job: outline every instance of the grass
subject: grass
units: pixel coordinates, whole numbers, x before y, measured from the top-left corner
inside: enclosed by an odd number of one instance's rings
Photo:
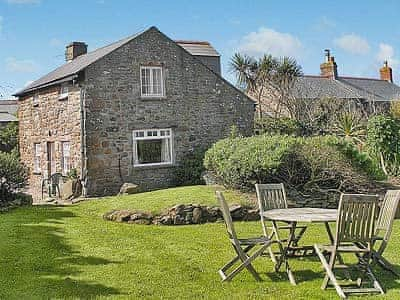
[[[247,272],[243,272],[230,283],[222,284],[216,270],[234,255],[226,237],[224,225],[220,223],[171,227],[121,224],[102,220],[102,213],[115,208],[138,208],[155,212],[178,203],[215,204],[213,187],[194,186],[121,197],[113,197],[81,203],[77,205],[61,207],[48,206],[20,208],[5,214],[0,214],[0,299],[32,299],[55,298],[86,299],[111,297],[119,299],[147,298],[152,299],[167,298],[190,299],[194,298],[221,299],[271,298],[282,299],[337,299],[334,290],[320,291],[323,273],[317,259],[291,261],[299,285],[295,287],[290,285],[284,273],[274,274],[272,263],[267,259],[260,259],[255,262],[255,267],[261,274],[264,282],[255,282]],[[378,299],[400,299],[400,281],[377,268],[379,278],[388,293]],[[396,221],[392,243],[387,250],[387,257],[398,266],[400,263],[399,251],[400,245],[400,222]],[[305,243],[323,242],[328,240],[322,226],[311,226],[305,236]],[[241,222],[236,224],[239,234],[245,236],[261,234],[260,222]],[[226,197],[232,202],[246,201],[239,194],[228,192]]]

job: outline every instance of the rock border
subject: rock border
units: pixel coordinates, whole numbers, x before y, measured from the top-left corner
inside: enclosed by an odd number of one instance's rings
[[[165,212],[159,215],[153,215],[152,213],[140,210],[113,210],[104,214],[103,217],[105,220],[124,223],[148,225],[152,224],[157,225],[183,225],[200,224],[218,222],[222,222],[223,220],[222,212],[220,208],[214,206],[212,207],[195,204],[179,204],[170,208]],[[260,218],[258,209],[249,208],[239,205],[233,205],[229,208],[233,221],[258,221]]]

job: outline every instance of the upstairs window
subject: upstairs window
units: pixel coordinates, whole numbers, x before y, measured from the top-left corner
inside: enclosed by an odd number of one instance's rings
[[[66,176],[71,169],[70,149],[70,142],[69,142],[66,141],[61,143],[61,154],[62,154],[61,158],[62,174]]]
[[[164,85],[163,72],[162,67],[146,66],[140,68],[141,78],[141,97],[164,97]]]
[[[148,130],[134,130],[133,135],[134,166],[143,166],[160,165],[171,164],[173,160],[172,137],[172,133],[171,129],[150,129]]]
[[[68,99],[69,92],[69,88],[68,85],[64,84],[62,86],[61,84],[59,95],[59,100],[64,100]]]
[[[34,146],[34,173],[40,173],[41,171],[40,163],[41,151],[41,144],[39,143],[35,143]]]

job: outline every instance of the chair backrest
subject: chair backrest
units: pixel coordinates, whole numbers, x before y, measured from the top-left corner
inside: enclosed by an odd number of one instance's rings
[[[400,190],[388,190],[381,205],[378,219],[376,225],[376,235],[381,236],[386,243],[389,239],[392,231],[393,223],[399,203],[400,199]]]
[[[255,184],[256,189],[259,206],[261,215],[265,211],[272,209],[284,209],[288,207],[286,197],[286,195],[283,183],[277,184]]]
[[[229,209],[229,207],[221,191],[216,191],[216,196],[222,211],[224,220],[225,221],[226,229],[230,239],[236,243],[237,242],[237,238],[236,231],[235,231],[233,223]]]
[[[342,194],[340,198],[337,221],[335,246],[339,246],[342,242],[360,242],[365,243],[371,246],[372,241],[375,231],[375,223],[378,210],[379,200],[378,195],[347,194]]]

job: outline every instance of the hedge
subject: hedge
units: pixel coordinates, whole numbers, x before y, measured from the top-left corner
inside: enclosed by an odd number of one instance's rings
[[[336,137],[330,136],[304,137],[298,137],[283,135],[263,135],[244,138],[227,138],[216,143],[206,152],[204,163],[206,169],[214,173],[223,184],[236,188],[245,189],[253,188],[255,183],[278,182],[283,182],[301,190],[328,189],[355,191],[367,187],[374,180],[383,179],[384,176],[377,165],[365,154],[360,152],[352,145]]]

